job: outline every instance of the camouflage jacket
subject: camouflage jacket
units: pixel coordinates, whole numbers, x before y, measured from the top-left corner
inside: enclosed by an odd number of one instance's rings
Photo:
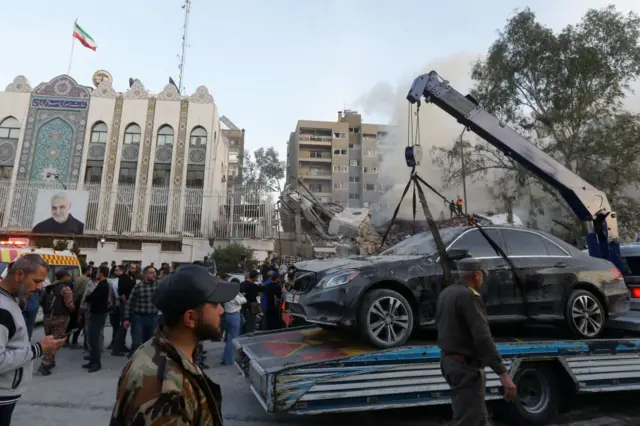
[[[156,330],[155,337],[144,344],[125,365],[118,383],[118,388],[110,426],[222,426],[221,401],[221,389],[202,372],[199,367],[172,346],[159,326]]]

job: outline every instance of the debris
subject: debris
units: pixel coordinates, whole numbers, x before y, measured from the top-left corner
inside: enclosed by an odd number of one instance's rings
[[[282,226],[286,232],[301,232],[306,243],[320,247],[335,247],[337,255],[341,257],[352,255],[367,255],[379,253],[382,236],[386,232],[389,222],[373,227],[371,216],[371,211],[366,208],[344,208],[334,203],[322,202],[311,194],[304,194],[287,185],[281,195],[280,200],[284,207]],[[383,249],[387,249],[412,235],[430,230],[426,220],[415,220],[396,218],[386,239]],[[438,229],[453,227],[468,226],[468,219],[460,216],[436,221]],[[506,215],[499,215],[485,216],[474,215],[474,219],[481,225],[504,224]],[[300,217],[301,230],[295,229],[296,215]],[[521,224],[518,218],[514,216],[514,223]]]

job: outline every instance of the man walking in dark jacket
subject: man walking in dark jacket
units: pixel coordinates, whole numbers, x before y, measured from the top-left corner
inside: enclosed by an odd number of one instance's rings
[[[129,350],[125,344],[126,340],[127,330],[123,325],[126,305],[130,297],[132,291],[135,285],[135,282],[127,270],[126,272],[124,265],[119,265],[116,269],[115,275],[118,277],[117,290],[119,301],[119,326],[114,340],[111,354],[114,356],[125,356]]]
[[[91,293],[87,295],[86,300],[90,305],[89,313],[90,311],[88,331],[89,337],[90,354],[84,359],[90,362],[82,366],[91,373],[101,370],[101,356],[104,340],[103,331],[109,311],[110,285],[107,280],[109,270],[109,266],[100,266],[98,270],[97,277],[98,283],[95,289]]]

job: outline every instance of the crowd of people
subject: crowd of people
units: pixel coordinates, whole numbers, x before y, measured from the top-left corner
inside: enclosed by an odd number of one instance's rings
[[[151,338],[157,325],[161,322],[162,316],[152,300],[158,281],[172,272],[174,268],[168,264],[162,264],[160,268],[150,265],[143,268],[137,262],[119,266],[114,262],[97,265],[92,261],[82,268],[82,275],[74,277],[68,270],[57,270],[53,284],[46,279],[42,289],[34,293],[25,303],[22,311],[30,340],[35,326],[38,310],[42,308],[45,334],[60,338],[70,337],[63,346],[70,349],[84,349],[86,364],[82,366],[90,372],[100,371],[105,337],[111,339],[106,348],[112,356],[129,356],[144,342]],[[224,365],[233,365],[231,341],[240,335],[260,330],[273,330],[292,325],[293,321],[284,308],[282,293],[293,281],[293,274],[284,272],[276,257],[266,259],[258,269],[244,272],[244,282],[226,273],[219,275],[218,279],[240,283],[240,291],[236,298],[226,303],[222,322],[226,346],[220,362]],[[47,355],[36,371],[40,375],[51,375],[55,365],[55,355]],[[201,350],[197,358],[202,368],[207,368],[205,351]],[[107,321],[111,326],[110,336],[103,335]],[[131,347],[126,347],[126,337],[131,332]],[[205,262],[193,262],[202,266]]]

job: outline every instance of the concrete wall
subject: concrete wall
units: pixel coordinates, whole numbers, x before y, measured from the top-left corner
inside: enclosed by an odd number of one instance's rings
[[[83,248],[81,253],[86,254],[88,262],[92,260],[97,263],[115,261],[119,263],[126,261],[138,261],[145,265],[152,263],[159,265],[164,262],[168,263],[175,262],[183,263],[201,260],[212,252],[207,239],[194,239],[184,238],[182,242],[182,252],[162,252],[160,243],[142,243],[142,250],[127,250],[117,249],[117,243],[107,241],[102,248],[99,243],[96,249]],[[264,260],[269,253],[274,251],[274,240],[237,240],[215,240],[214,248],[221,248],[231,244],[240,244],[254,250],[254,258],[258,260]]]

